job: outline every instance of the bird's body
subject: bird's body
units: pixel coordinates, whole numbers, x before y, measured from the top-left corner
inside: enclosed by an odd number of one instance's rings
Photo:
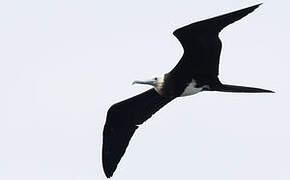
[[[166,97],[179,97],[193,95],[197,93],[209,88],[209,86],[208,85],[204,85],[198,84],[196,80],[192,78],[192,79],[185,83],[184,86],[176,86],[177,83],[176,79],[170,77],[170,74],[166,74],[162,76],[158,78],[157,78],[155,87],[154,88],[161,96]]]
[[[184,54],[176,66],[169,72],[160,77],[151,79],[146,81],[134,81],[133,84],[149,84],[155,88],[115,104],[108,109],[107,118],[103,133],[103,152],[102,157],[104,170],[107,177],[111,177],[116,168],[128,145],[130,140],[138,126],[151,117],[155,113],[165,105],[177,97],[192,95],[204,91],[240,92],[252,93],[273,92],[269,90],[241,86],[229,85],[221,83],[218,77],[219,60],[222,46],[222,43],[219,37],[219,32],[228,25],[242,18],[256,9],[261,4],[213,18],[191,24],[178,29],[173,33],[181,43],[184,50]]]
[[[198,86],[197,82],[193,79],[192,80],[186,87],[183,92],[180,96],[180,97],[185,96],[193,95],[197,93],[202,91],[203,89],[208,87],[207,85],[201,86],[203,87],[198,87]]]

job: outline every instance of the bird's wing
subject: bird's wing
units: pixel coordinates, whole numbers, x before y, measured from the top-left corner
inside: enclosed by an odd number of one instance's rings
[[[183,56],[176,66],[173,69],[170,73],[179,76],[186,77],[191,79],[195,76],[201,77],[205,76],[215,78],[218,76],[219,61],[221,50],[222,44],[218,36],[219,32],[225,27],[230,24],[242,18],[256,9],[260,4],[253,6],[233,12],[223,15],[212,18],[187,25],[174,31],[173,33],[177,38],[183,46],[184,52]]]
[[[138,126],[151,117],[155,113],[165,105],[170,102],[174,98],[166,98],[159,95],[154,89],[150,89],[150,90],[128,99],[121,102],[115,104],[111,106],[107,113],[107,117],[103,132],[103,147],[102,154],[103,168],[105,173],[107,177],[111,177],[117,166],[127,147],[130,140]]]

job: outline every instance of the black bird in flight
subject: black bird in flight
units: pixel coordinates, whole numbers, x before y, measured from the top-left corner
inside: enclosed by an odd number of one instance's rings
[[[184,54],[179,62],[170,72],[165,74],[161,77],[157,77],[146,81],[134,81],[133,83],[152,85],[154,88],[131,98],[115,104],[111,106],[107,113],[107,117],[103,132],[103,142],[102,157],[103,167],[105,174],[108,178],[112,176],[121,158],[124,154],[130,140],[138,126],[151,117],[155,113],[165,105],[177,97],[191,95],[204,91],[240,92],[243,93],[268,93],[274,91],[256,88],[222,84],[218,77],[219,60],[222,46],[221,40],[219,38],[219,32],[228,25],[242,18],[256,9],[260,4],[205,20],[193,23],[178,29],[173,32],[182,45],[184,50]]]

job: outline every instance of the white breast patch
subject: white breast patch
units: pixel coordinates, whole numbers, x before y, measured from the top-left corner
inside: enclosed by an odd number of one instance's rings
[[[197,85],[196,81],[193,79],[191,83],[189,83],[187,87],[186,87],[184,91],[181,95],[182,96],[186,96],[195,94],[199,92],[204,88],[202,87],[196,88],[195,86]]]

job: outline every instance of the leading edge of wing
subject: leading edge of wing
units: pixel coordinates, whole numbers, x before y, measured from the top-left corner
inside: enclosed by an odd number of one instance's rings
[[[200,21],[196,22],[190,24],[177,29],[173,32],[174,36],[175,36],[179,39],[178,37],[183,34],[186,33],[186,34],[190,32],[207,33],[213,33],[211,32],[217,33],[221,31],[222,29],[230,24],[234,23],[236,21],[241,19],[247,15],[252,12],[262,4],[261,2],[260,4],[259,4],[242,9],[225,14]]]
[[[111,106],[107,113],[107,117],[103,132],[103,142],[102,157],[103,167],[105,174],[108,178],[112,176],[117,167],[118,164],[125,152],[130,140],[138,126],[148,119],[156,112],[173,99],[163,97],[158,94],[154,89],[150,89],[150,90],[128,99],[121,102],[115,104]]]

